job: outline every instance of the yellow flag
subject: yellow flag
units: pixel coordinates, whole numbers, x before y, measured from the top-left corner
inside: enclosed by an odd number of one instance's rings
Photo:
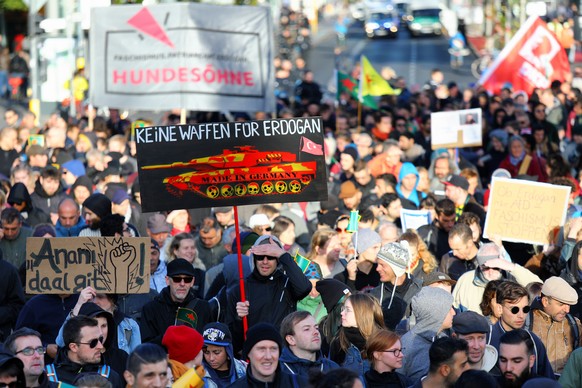
[[[386,80],[381,77],[370,63],[366,57],[362,54],[361,58],[360,87],[359,92],[360,102],[364,96],[370,95],[375,96],[390,95],[394,95],[398,94],[389,84]]]
[[[179,379],[172,384],[172,388],[200,388],[204,386],[204,382],[197,372],[195,368],[190,368],[186,373],[182,375]]]

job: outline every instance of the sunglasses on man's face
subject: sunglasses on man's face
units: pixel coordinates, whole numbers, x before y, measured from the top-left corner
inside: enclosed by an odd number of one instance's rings
[[[171,278],[174,283],[180,283],[183,281],[187,284],[191,283],[193,281],[193,277],[191,276],[173,276]]]
[[[101,336],[98,338],[92,339],[91,341],[87,342],[80,342],[77,344],[82,344],[87,345],[92,349],[96,347],[97,347],[98,343],[99,343],[103,344],[104,340],[104,338],[105,337]]]
[[[15,382],[7,383],[0,383],[0,388],[16,388],[23,385],[20,385],[18,381],[13,381]]]
[[[508,310],[514,315],[516,315],[519,313],[520,309],[518,306],[515,306]],[[528,314],[529,313],[531,309],[530,306],[524,306],[521,310],[524,314]]]
[[[269,256],[256,256],[255,254],[255,260],[260,261],[264,261],[262,260],[266,259],[270,261],[277,260],[277,257]]]

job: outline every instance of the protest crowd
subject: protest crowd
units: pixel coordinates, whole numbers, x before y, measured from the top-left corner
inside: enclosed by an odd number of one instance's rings
[[[420,91],[411,92],[402,76],[388,80],[394,92],[363,105],[351,89],[339,86],[336,101],[327,100],[296,49],[282,44],[285,54],[276,59],[278,85],[277,112],[235,113],[230,117],[214,112],[189,112],[188,125],[276,118],[322,117],[328,200],[305,202],[272,202],[254,205],[183,209],[152,213],[143,212],[134,128],[180,124],[180,111],[168,111],[159,121],[139,116],[132,122],[118,109],[109,108],[106,116],[79,101],[76,118],[57,112],[39,125],[33,112],[7,108],[0,138],[0,385],[11,387],[169,387],[427,387],[582,387],[582,208],[580,186],[582,163],[582,68],[576,68],[571,79],[529,94],[507,85],[496,95],[479,86],[463,89],[435,68]],[[32,293],[28,286],[27,238],[147,237],[150,255],[149,293],[104,294],[94,285],[82,286],[77,294]],[[547,228],[545,244],[507,240],[498,235],[484,236],[487,214],[495,209],[490,188],[494,178],[569,188],[564,225],[536,225],[523,220],[521,228]],[[431,144],[431,113],[460,111],[480,108],[480,115],[466,114],[463,124],[479,126],[482,146],[437,148]],[[292,41],[291,32],[308,37],[292,12],[284,16],[294,29],[286,29],[280,41]],[[362,69],[358,63],[343,80],[359,80]],[[427,222],[407,228],[420,213]],[[505,218],[516,216],[509,207]],[[540,196],[537,206],[548,206]]]

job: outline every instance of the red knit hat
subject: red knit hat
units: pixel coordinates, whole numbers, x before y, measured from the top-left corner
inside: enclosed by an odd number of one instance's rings
[[[194,359],[201,351],[204,343],[202,335],[192,328],[184,325],[178,326],[169,326],[165,333],[162,340],[162,344],[167,348],[170,359],[185,363]]]

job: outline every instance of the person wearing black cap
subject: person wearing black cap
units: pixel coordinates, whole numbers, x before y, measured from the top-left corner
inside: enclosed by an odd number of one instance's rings
[[[488,372],[496,376],[501,375],[497,365],[498,351],[492,346],[487,344],[487,336],[490,330],[490,327],[485,317],[473,311],[467,311],[456,314],[453,318],[452,337],[462,339],[467,341],[469,350],[468,355],[469,365],[470,369],[481,370]]]
[[[241,303],[240,289],[238,284],[227,291],[226,323],[228,324],[233,334],[235,349],[239,348],[243,338],[242,327],[242,318],[248,316],[248,326],[252,327],[260,322],[267,322],[278,326],[286,315],[296,310],[297,302],[307,296],[312,289],[312,285],[299,267],[294,261],[290,254],[284,251],[277,237],[266,235],[259,238],[251,250],[251,256],[255,265],[253,272],[245,278],[246,282],[245,288],[247,300]]]
[[[94,193],[85,200],[83,204],[83,215],[87,224],[87,225],[79,234],[80,237],[100,237],[101,235],[100,228],[101,220],[107,216],[112,214],[112,208],[111,201],[104,194],[98,193]]]
[[[281,336],[277,330],[273,325],[266,323],[259,323],[249,329],[247,333],[242,352],[243,358],[248,359],[249,363],[247,367],[246,376],[240,378],[230,385],[231,388],[263,387],[292,388],[290,387],[306,386],[307,381],[299,376],[287,373],[279,364],[279,357],[281,353],[283,342]]]
[[[445,196],[455,203],[457,220],[460,215],[464,212],[470,212],[475,214],[479,217],[482,229],[484,226],[486,213],[483,207],[477,203],[473,196],[468,193],[469,187],[469,183],[467,179],[459,175],[450,175],[442,182],[445,186]]]
[[[316,289],[320,295],[327,312],[327,316],[321,320],[319,324],[321,329],[323,340],[322,349],[325,355],[329,353],[329,345],[334,337],[336,336],[341,326],[341,309],[345,300],[351,295],[351,289],[345,284],[335,279],[321,279],[316,284]]]
[[[16,357],[4,351],[0,352],[0,386],[9,387],[22,388],[26,387],[26,381],[23,369],[24,365],[22,361]]]
[[[232,343],[232,337],[230,331],[227,326],[219,322],[214,322],[206,325],[203,330],[203,338],[204,342],[203,349],[203,365],[206,373],[204,378],[205,386],[209,388],[220,387],[225,387],[232,383],[236,380],[246,375],[247,363],[235,358]]]
[[[142,342],[153,342],[161,345],[162,338],[167,328],[178,321],[182,321],[200,332],[206,323],[211,320],[211,311],[207,301],[195,298],[192,288],[195,280],[195,272],[191,263],[184,259],[179,258],[170,262],[167,266],[166,286],[155,299],[144,306],[140,323]],[[184,316],[188,319],[183,321]]]

